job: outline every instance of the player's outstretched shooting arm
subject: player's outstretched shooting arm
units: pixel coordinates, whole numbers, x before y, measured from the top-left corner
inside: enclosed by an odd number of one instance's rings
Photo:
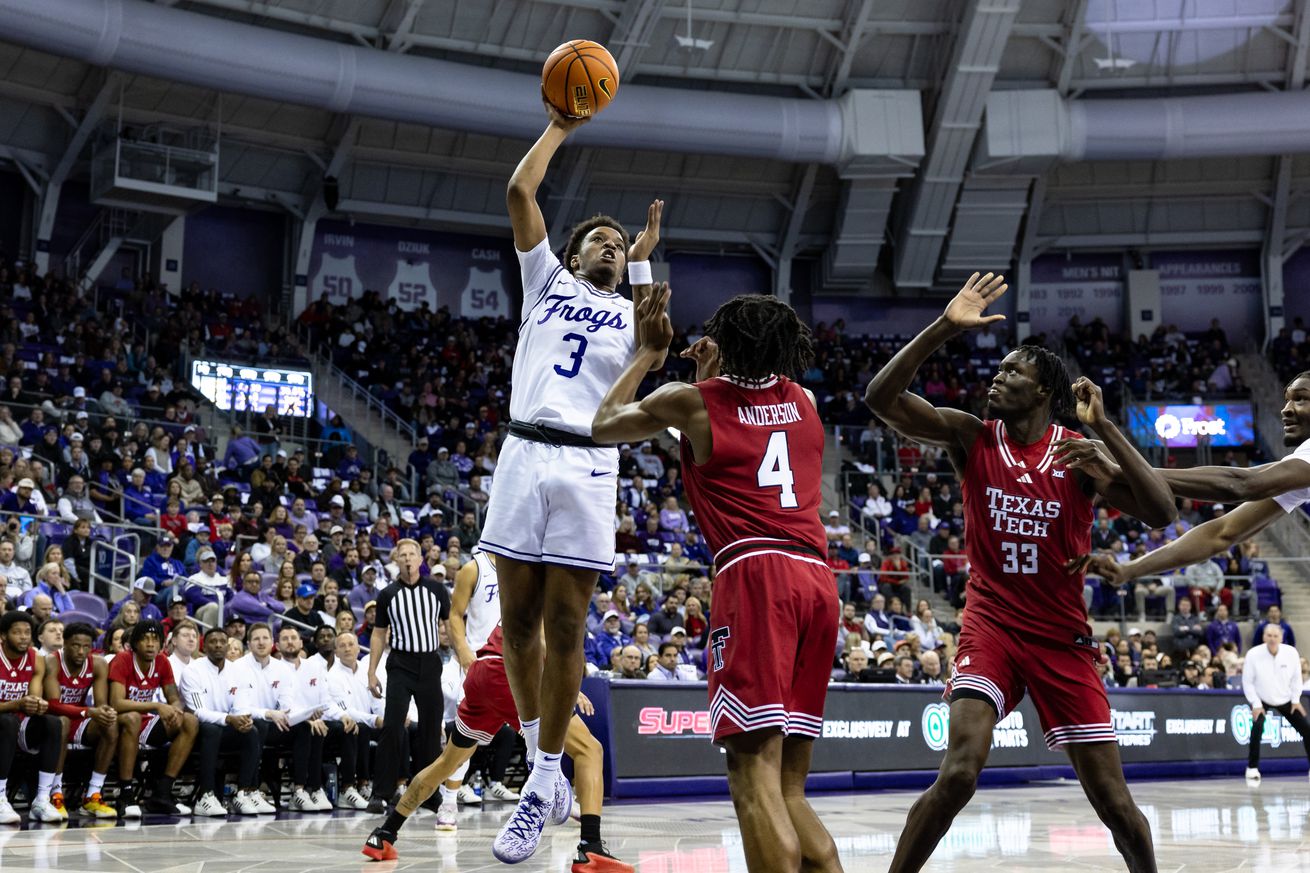
[[[1002,296],[1008,288],[1003,277],[989,272],[983,275],[973,274],[940,316],[897,353],[874,377],[866,388],[865,402],[874,413],[899,434],[910,439],[947,448],[958,470],[962,471],[964,459],[981,426],[981,421],[971,414],[950,408],[937,408],[924,399],[909,392],[917,371],[945,343],[963,331],[1004,320],[1004,315],[983,315],[986,308]]]
[[[674,335],[667,309],[670,293],[667,283],[656,284],[652,293],[636,303],[634,308],[639,345],[633,359],[602,401],[592,422],[592,437],[600,443],[630,442],[649,438],[671,426],[689,436],[697,459],[707,458],[709,453],[710,430],[707,412],[699,391],[694,385],[678,382],[666,383],[638,402],[635,397],[645,374],[663,360]]]
[[[521,160],[511,177],[507,189],[507,207],[513,232],[515,247],[519,252],[529,252],[547,237],[547,228],[537,200],[537,192],[552,158],[569,134],[588,119],[567,117],[545,103],[549,121],[547,128]]]
[[[1074,382],[1072,388],[1077,404],[1076,414],[1080,422],[1090,428],[1102,440],[1064,439],[1056,443],[1054,463],[1076,470],[1094,491],[1115,507],[1134,516],[1152,528],[1163,527],[1177,518],[1177,512],[1173,495],[1161,471],[1153,468],[1105,413],[1101,389],[1087,378],[1083,377]],[[1116,475],[1110,475],[1110,470],[1078,465],[1069,459],[1094,454],[1107,451],[1113,459]]]

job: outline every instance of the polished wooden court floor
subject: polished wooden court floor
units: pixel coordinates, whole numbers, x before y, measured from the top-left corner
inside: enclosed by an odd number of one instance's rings
[[[153,820],[124,826],[43,826],[0,830],[0,869],[7,873],[32,870],[101,871],[108,873],[293,873],[316,871],[463,873],[508,869],[491,858],[490,841],[510,807],[490,806],[486,811],[464,808],[456,835],[437,835],[432,815],[423,813],[405,828],[399,861],[375,864],[359,855],[359,846],[377,819],[358,812],[221,820]],[[1133,783],[1134,794],[1153,827],[1160,871],[1271,873],[1310,872],[1310,780],[1304,774],[1268,777],[1256,788],[1237,778]],[[1123,871],[1106,830],[1097,822],[1076,783],[1052,782],[1019,787],[982,789],[957,821],[927,867],[928,871]],[[603,825],[611,851],[649,873],[746,873],[730,803],[717,801],[621,803],[607,810]],[[814,804],[835,835],[846,871],[886,871],[905,812],[917,792],[886,791],[866,794],[830,794],[817,797]],[[578,828],[573,823],[549,830],[537,856],[514,869],[528,873],[568,870]]]

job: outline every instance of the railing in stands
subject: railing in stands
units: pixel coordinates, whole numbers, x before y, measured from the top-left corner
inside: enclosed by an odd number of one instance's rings
[[[301,323],[295,322],[296,337],[313,361],[326,369],[357,402],[362,401],[366,409],[379,415],[385,424],[391,427],[412,446],[417,444],[417,434],[414,426],[388,407],[385,402],[373,395],[371,391],[341,370],[315,343],[311,330]]]
[[[137,553],[100,540],[93,540],[90,555],[90,574],[91,578],[89,586],[91,593],[97,593],[95,582],[103,582],[105,589],[103,596],[112,603],[131,591],[131,582],[136,578],[139,567]],[[98,572],[100,552],[109,552],[109,565],[113,568],[109,577]],[[119,557],[126,560],[129,569],[127,585],[116,579]]]

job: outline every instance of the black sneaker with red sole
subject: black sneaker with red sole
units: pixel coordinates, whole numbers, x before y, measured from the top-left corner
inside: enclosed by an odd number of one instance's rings
[[[375,861],[382,861],[395,860],[399,857],[394,845],[398,838],[397,834],[387,831],[382,828],[375,828],[367,839],[362,850],[362,854]]]
[[[577,855],[571,867],[571,873],[635,873],[634,866],[617,859],[608,852],[603,842],[580,843],[577,850]]]

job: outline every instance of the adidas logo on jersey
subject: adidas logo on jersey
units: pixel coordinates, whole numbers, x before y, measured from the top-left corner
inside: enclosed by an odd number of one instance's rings
[[[1033,481],[1029,473],[1025,473],[1016,480],[1020,483],[1031,484]]]

